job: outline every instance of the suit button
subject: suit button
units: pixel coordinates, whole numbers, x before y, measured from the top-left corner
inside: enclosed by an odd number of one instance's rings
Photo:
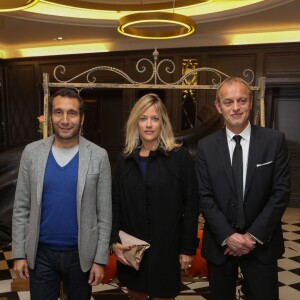
[[[146,201],[146,205],[149,206],[150,205],[150,201]]]
[[[236,207],[236,202],[232,202],[232,206],[235,207]]]
[[[147,223],[150,224],[151,222],[151,220],[147,219]]]

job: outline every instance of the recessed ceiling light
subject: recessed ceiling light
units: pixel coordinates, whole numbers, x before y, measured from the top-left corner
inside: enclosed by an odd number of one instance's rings
[[[63,37],[56,37],[52,39],[55,40],[59,41],[63,40]]]

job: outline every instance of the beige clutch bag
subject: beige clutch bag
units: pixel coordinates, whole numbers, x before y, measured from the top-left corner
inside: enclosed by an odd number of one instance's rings
[[[119,233],[122,245],[127,246],[133,246],[130,250],[124,251],[124,255],[126,259],[129,263],[134,269],[139,270],[140,264],[142,260],[145,250],[147,250],[150,246],[150,244],[133,236],[128,234],[123,231],[120,230]]]

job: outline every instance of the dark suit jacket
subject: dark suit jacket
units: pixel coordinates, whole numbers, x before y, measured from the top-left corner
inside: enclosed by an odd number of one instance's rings
[[[281,219],[289,201],[290,189],[289,158],[284,134],[270,129],[252,126],[251,131],[246,182],[244,197],[244,207],[247,231],[263,242],[263,246],[257,243],[256,249],[249,253],[256,256],[259,261],[266,263],[274,261],[284,253],[284,244],[281,226]],[[199,141],[196,162],[196,170],[199,184],[200,210],[205,218],[205,224],[202,249],[202,254],[207,260],[220,265],[226,261],[226,257],[223,253],[225,248],[221,246],[224,240],[235,232],[237,209],[237,202],[225,128]]]

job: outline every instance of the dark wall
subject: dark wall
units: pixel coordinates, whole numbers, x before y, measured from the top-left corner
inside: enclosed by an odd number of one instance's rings
[[[245,69],[252,69],[255,74],[255,85],[259,77],[265,76],[267,80],[266,109],[266,125],[284,131],[288,130],[287,137],[289,143],[292,160],[293,188],[293,193],[291,205],[300,207],[300,173],[299,140],[291,140],[290,132],[299,130],[298,117],[291,121],[288,108],[294,107],[298,109],[300,98],[300,42],[287,44],[191,48],[171,49],[157,49],[160,53],[158,61],[166,58],[175,62],[176,69],[173,74],[164,73],[163,80],[173,82],[181,78],[181,64],[184,59],[197,59],[199,67],[208,67],[215,68],[229,75],[242,76]],[[153,48],[148,50],[61,56],[0,60],[0,126],[0,151],[19,146],[40,138],[40,134],[37,132],[38,124],[36,117],[43,113],[43,96],[42,81],[44,72],[49,73],[50,81],[55,81],[53,77],[53,69],[60,64],[66,66],[66,73],[61,75],[59,79],[66,80],[90,68],[103,65],[121,69],[133,79],[140,82],[148,79],[152,71],[148,62],[143,65],[147,68],[146,74],[141,74],[136,71],[136,63],[142,58],[152,59]],[[108,150],[113,164],[122,147],[123,141],[123,128],[130,109],[139,96],[150,91],[129,89],[119,90],[112,89],[100,90],[84,90],[80,93],[86,101],[85,136]],[[176,90],[159,90],[158,92],[165,101],[175,133],[181,130],[181,92]],[[198,113],[205,104],[213,104],[215,96],[215,91],[196,91]],[[126,83],[119,75],[110,72],[98,71],[92,74],[97,77],[97,82]],[[198,76],[198,84],[211,84],[216,77],[210,73],[201,72]],[[86,81],[83,77],[75,81]],[[161,68],[168,67],[164,63]]]
[[[0,149],[4,147],[5,144],[4,143],[5,140],[4,135],[4,110],[3,93],[3,69],[2,64],[3,66],[3,61],[4,60],[0,59]]]

